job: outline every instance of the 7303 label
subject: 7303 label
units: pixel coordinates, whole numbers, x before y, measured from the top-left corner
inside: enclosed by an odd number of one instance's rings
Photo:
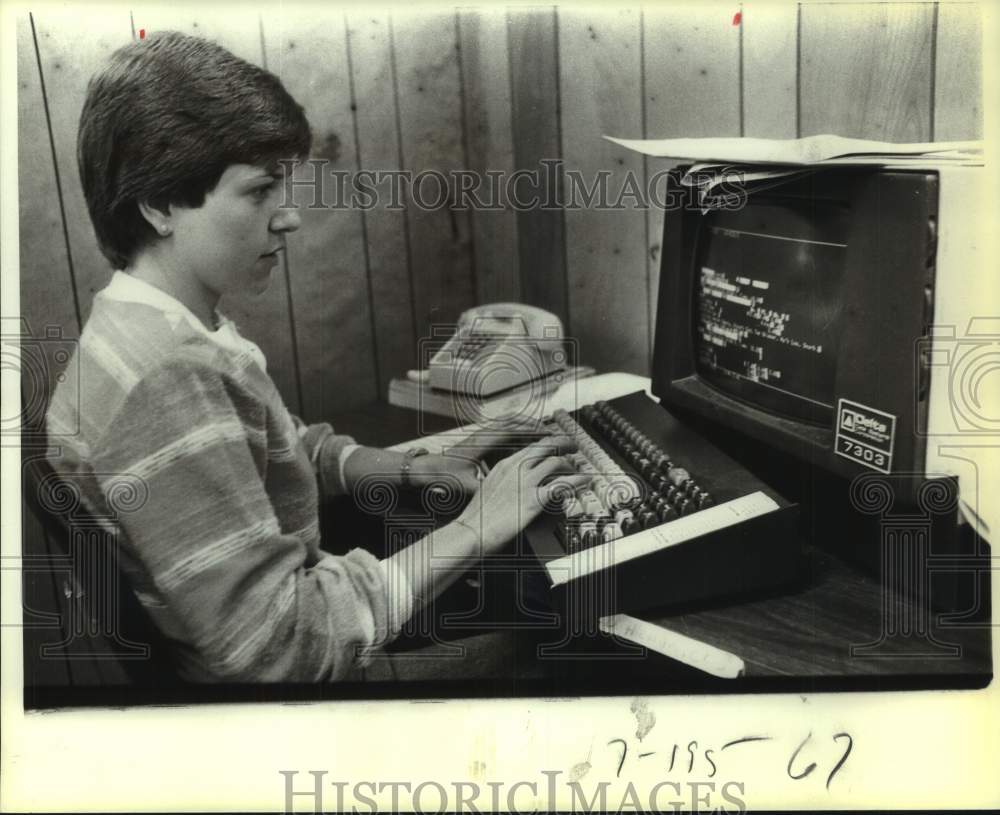
[[[855,461],[869,468],[888,474],[891,468],[896,416],[841,398],[838,402],[835,448],[837,454]]]

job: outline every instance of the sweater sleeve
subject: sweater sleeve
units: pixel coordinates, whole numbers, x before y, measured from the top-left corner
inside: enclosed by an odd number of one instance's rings
[[[306,425],[297,415],[293,417],[297,430],[313,464],[322,496],[326,498],[346,494],[347,488],[344,477],[344,461],[357,446],[352,436],[337,434],[329,423],[321,423]]]
[[[115,491],[117,475],[126,473],[144,483],[143,497],[118,519],[128,544],[150,577],[186,659],[195,661],[195,673],[231,681],[317,681],[338,679],[360,663],[372,642],[387,641],[388,614],[384,571],[372,555],[357,549],[342,558],[326,554],[310,565],[307,545],[297,534],[281,530],[261,475],[264,464],[250,443],[251,435],[262,431],[242,400],[239,411],[221,374],[206,363],[172,359],[142,379],[130,392],[105,438],[95,448],[93,462],[96,478],[108,497]]]

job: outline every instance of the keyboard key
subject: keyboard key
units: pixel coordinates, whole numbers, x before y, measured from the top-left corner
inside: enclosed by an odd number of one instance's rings
[[[691,480],[691,477],[689,473],[685,468],[675,467],[668,471],[667,475],[671,483],[679,488],[685,485],[687,481]]]
[[[567,552],[571,553],[578,551],[582,543],[579,531],[574,527],[568,527],[565,536]]]
[[[658,514],[661,523],[666,523],[675,519],[679,516],[675,509],[669,504],[665,504]]]

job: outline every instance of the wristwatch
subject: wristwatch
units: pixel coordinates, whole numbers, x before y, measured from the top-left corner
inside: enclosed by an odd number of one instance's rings
[[[403,489],[409,489],[413,487],[410,477],[412,463],[415,458],[429,454],[429,450],[420,447],[410,449],[405,452],[403,461],[400,470],[400,484]]]

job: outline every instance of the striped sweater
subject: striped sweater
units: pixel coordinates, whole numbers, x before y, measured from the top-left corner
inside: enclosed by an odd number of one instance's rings
[[[214,335],[174,312],[109,296],[116,287],[148,285],[117,273],[110,288],[97,295],[73,362],[53,395],[47,417],[53,465],[63,480],[77,485],[85,509],[118,537],[119,562],[134,592],[174,647],[179,673],[194,681],[322,681],[342,678],[356,668],[366,647],[390,639],[385,573],[373,556],[358,548],[341,558],[319,551],[318,508],[320,497],[344,492],[339,456],[352,439],[336,435],[328,424],[305,426],[288,412],[265,369],[260,351],[226,324]]]

